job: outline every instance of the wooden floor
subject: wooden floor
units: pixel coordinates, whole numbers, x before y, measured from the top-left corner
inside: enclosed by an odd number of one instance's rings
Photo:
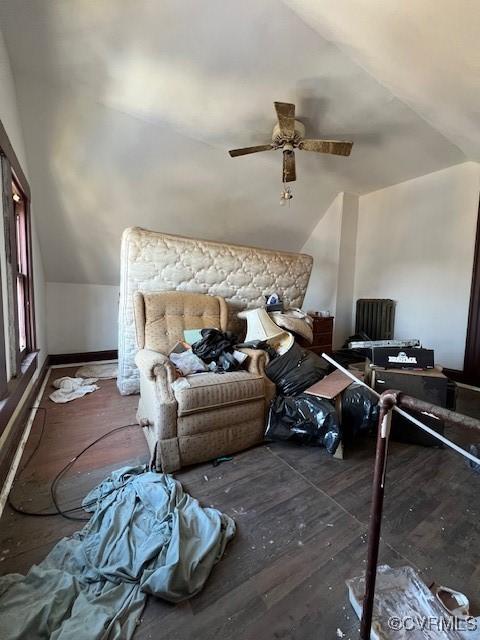
[[[374,444],[369,438],[350,451],[344,461],[333,459],[322,450],[281,444],[264,445],[241,454],[215,468],[209,463],[177,473],[185,488],[203,504],[215,506],[231,515],[238,525],[237,535],[211,576],[203,592],[187,602],[175,606],[150,598],[135,638],[165,638],[169,640],[256,639],[308,640],[336,638],[337,628],[352,639],[357,637],[358,622],[348,603],[344,580],[360,573],[364,567]],[[475,615],[480,614],[479,476],[472,473],[461,458],[449,451],[392,443],[388,475],[381,561],[398,566],[409,563],[419,569],[427,582],[434,581],[468,593]],[[38,412],[22,464],[37,442],[45,416],[45,430],[41,445],[33,460],[15,484],[10,498],[25,510],[46,511],[50,510],[49,481],[74,455],[99,435],[119,426],[133,423],[138,397],[122,397],[117,393],[114,381],[102,381],[101,390],[67,405],[56,405],[44,397]],[[16,514],[7,506],[1,519],[0,550],[0,573],[26,572],[33,563],[40,561],[58,539],[75,531],[82,524],[68,521],[61,517],[37,518]],[[116,466],[147,461],[148,455],[143,435],[138,427],[127,428],[111,436],[86,453],[69,472],[59,489],[63,509],[78,505],[82,496]],[[465,393],[459,409],[480,416],[480,394]],[[56,369],[53,376],[72,374],[72,369]]]

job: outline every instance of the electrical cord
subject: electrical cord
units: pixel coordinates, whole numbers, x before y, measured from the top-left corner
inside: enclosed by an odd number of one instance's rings
[[[72,458],[56,475],[52,481],[50,487],[50,493],[53,504],[56,510],[55,512],[41,512],[27,511],[16,506],[9,496],[8,503],[11,509],[18,514],[36,517],[51,517],[59,515],[69,520],[82,521],[88,521],[90,517],[82,517],[70,515],[76,511],[84,509],[95,504],[98,500],[93,500],[78,506],[67,509],[61,509],[58,503],[56,492],[58,484],[62,478],[81,456],[100,441],[121,430],[138,425],[134,423],[117,427],[103,434],[88,445]],[[34,409],[43,411],[43,418],[40,436],[34,448],[18,473],[17,479],[19,479],[31,461],[38,450],[44,435],[46,424],[47,409],[43,407],[31,407]],[[106,497],[122,486],[114,488],[102,496],[102,498]]]
[[[139,426],[135,423],[133,423],[115,428],[104,434],[89,444],[66,465],[60,471],[55,477],[50,487],[50,492],[53,504],[57,510],[58,514],[67,519],[81,521],[88,521],[90,517],[79,517],[68,515],[73,511],[87,507],[95,504],[98,500],[94,500],[79,506],[73,509],[63,510],[59,506],[56,495],[56,487],[63,476],[83,454],[96,444],[107,437],[121,430],[134,426]],[[102,494],[102,499],[106,497],[126,484],[125,482],[124,484],[113,488],[105,494]]]

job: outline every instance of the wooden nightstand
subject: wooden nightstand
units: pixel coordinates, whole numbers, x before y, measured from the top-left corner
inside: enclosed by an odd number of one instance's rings
[[[325,317],[313,315],[313,343],[309,344],[306,340],[300,337],[297,338],[297,342],[302,346],[320,355],[324,352],[328,354],[331,354],[333,350],[333,331],[334,317]]]

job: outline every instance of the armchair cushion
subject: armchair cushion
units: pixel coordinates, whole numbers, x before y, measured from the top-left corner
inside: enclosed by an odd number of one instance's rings
[[[225,331],[227,324],[227,308],[224,298],[202,294],[179,291],[155,292],[143,292],[137,291],[134,298],[135,323],[138,347],[168,353],[177,341],[184,340],[184,329],[198,329],[214,327]]]
[[[178,416],[180,417],[194,413],[210,410],[231,405],[235,405],[254,400],[263,400],[265,396],[264,381],[263,376],[251,374],[245,371],[238,371],[221,374],[215,373],[206,373],[187,376],[190,387],[181,388],[174,393],[178,404]]]

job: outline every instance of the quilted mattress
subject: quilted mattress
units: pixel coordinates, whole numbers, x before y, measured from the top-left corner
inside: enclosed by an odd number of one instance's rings
[[[311,273],[313,257],[303,254],[282,252],[175,236],[133,227],[125,230],[122,237],[119,319],[119,368],[117,382],[121,395],[139,393],[139,375],[133,359],[137,350],[134,325],[133,296],[136,291],[157,291],[182,290],[222,296],[226,299],[229,309],[229,328],[241,337],[246,333],[244,323],[235,316],[242,309],[264,306],[264,296],[273,292],[279,292],[287,307],[301,307]]]

